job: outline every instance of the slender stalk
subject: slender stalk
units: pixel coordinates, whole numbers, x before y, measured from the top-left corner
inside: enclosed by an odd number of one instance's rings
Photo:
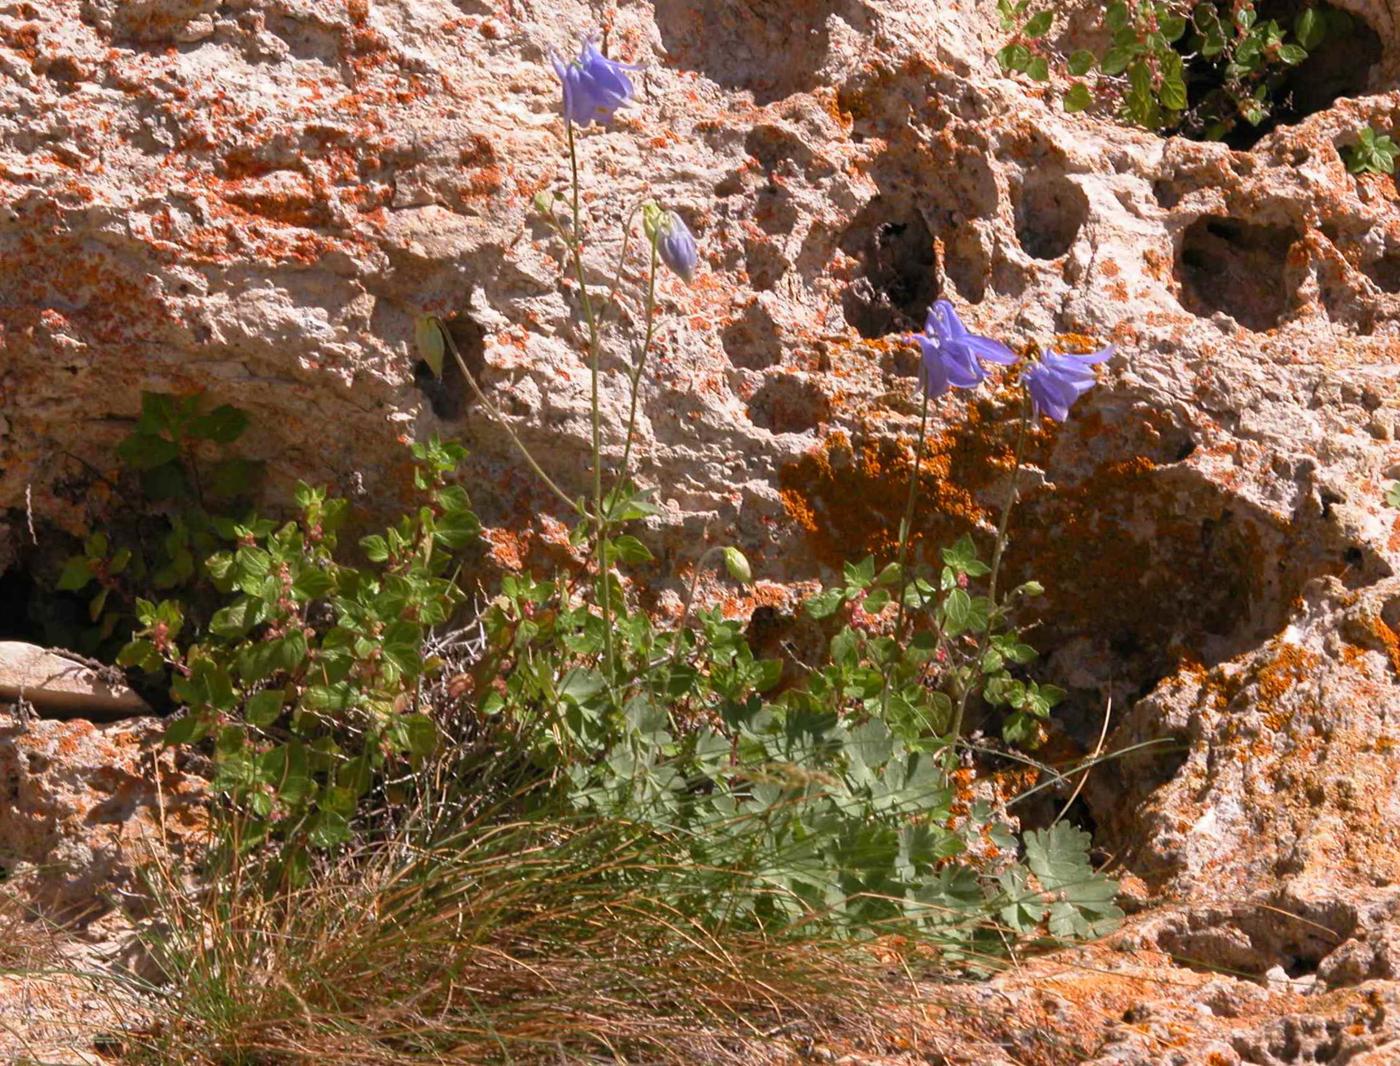
[[[930,398],[929,391],[925,387],[923,394],[919,429],[905,510],[899,529],[899,541],[896,558],[898,570],[898,602],[894,638],[897,646],[902,637],[907,611],[905,599],[909,584],[905,572],[906,561],[912,533],[912,522],[917,496],[923,455],[926,439]],[[881,718],[887,718],[891,685],[891,666],[885,666],[881,696]],[[922,372],[919,380],[923,383]]]
[[[642,208],[642,203],[638,203],[630,210],[623,227],[623,241],[619,254],[616,268],[613,275],[613,282],[599,312],[600,318],[605,320],[609,310],[615,305],[616,297],[621,285],[622,274],[625,264],[631,236],[631,226],[637,214]]]
[[[899,640],[902,635],[906,613],[904,590],[908,583],[905,577],[905,565],[912,534],[912,523],[916,502],[920,477],[922,460],[925,448],[930,400],[929,392],[925,388],[922,401],[920,423],[906,506],[900,527],[900,538],[896,560],[899,568],[901,593],[899,597],[897,618],[894,633],[895,639]]]
[[[1006,544],[1010,518],[1017,496],[1019,474],[1023,463],[1025,442],[1032,411],[1029,391],[1023,389],[1022,409],[1014,455],[1014,460],[1006,498],[1000,516],[989,578],[989,595],[992,617],[997,612],[996,595],[1000,565]],[[949,752],[954,753],[960,734],[967,706],[975,684],[971,679],[961,686],[957,708],[950,731]],[[987,627],[979,637],[977,648],[970,668],[975,678],[981,669],[981,663],[986,651],[991,630],[991,617]]]
[[[439,323],[438,328],[448,350],[459,367],[478,401],[488,413],[505,431],[512,442],[535,474],[541,479],[542,483],[572,511],[586,517],[586,512],[581,510],[579,502],[569,497],[540,466],[500,411],[486,396],[459,351],[449,332]]]
[[[723,546],[714,546],[707,550],[696,563],[692,578],[677,625],[675,639],[673,643],[672,652],[667,661],[662,687],[663,692],[669,687],[670,677],[679,661],[683,648],[685,629],[698,588],[700,577],[706,565],[714,554],[723,551]]]
[[[594,542],[599,574],[599,597],[604,633],[606,676],[611,687],[615,680],[615,666],[611,614],[611,586],[603,505],[600,388],[600,361],[601,349],[598,326],[587,284],[582,259],[581,213],[580,204],[581,190],[574,129],[571,119],[565,117],[571,174],[572,228],[568,238],[583,311],[588,329],[591,388],[590,404],[591,408]]]
[[[989,578],[989,596],[995,605],[999,571],[1006,543],[1010,517],[1016,500],[1019,474],[1024,458],[1024,449],[1032,413],[1031,397],[1028,390],[1023,390],[1022,409],[1015,447],[1012,475],[999,523],[997,537],[994,547]]]
[[[631,452],[634,441],[640,379],[644,369],[649,347],[654,335],[655,311],[655,286],[657,273],[659,232],[652,235],[647,295],[645,305],[645,328],[643,341],[634,359],[630,374],[630,402],[623,455],[614,491],[615,497],[626,481]]]

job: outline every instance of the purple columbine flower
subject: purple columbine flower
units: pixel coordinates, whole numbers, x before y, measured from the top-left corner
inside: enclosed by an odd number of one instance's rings
[[[1109,346],[1101,351],[1090,354],[1061,354],[1048,349],[1038,361],[1024,372],[1025,381],[1031,396],[1036,416],[1046,415],[1060,422],[1066,421],[1071,405],[1097,382],[1091,366],[1105,361],[1115,354],[1115,347]]]
[[[682,218],[674,210],[663,210],[653,203],[647,203],[643,209],[643,221],[644,229],[649,240],[655,240],[658,256],[666,266],[689,284],[698,262],[698,250],[693,236]]]
[[[911,335],[922,351],[921,384],[928,396],[933,398],[943,394],[951,387],[970,388],[979,385],[989,375],[981,362],[988,361],[1006,365],[1014,364],[1018,357],[1004,345],[990,338],[970,333],[948,300],[939,300],[930,308],[923,333]]]
[[[602,126],[610,123],[616,111],[632,98],[635,90],[625,71],[641,68],[608,59],[597,48],[591,39],[584,37],[579,58],[565,63],[555,52],[549,57],[563,85],[563,109],[566,120],[582,128],[596,122]]]

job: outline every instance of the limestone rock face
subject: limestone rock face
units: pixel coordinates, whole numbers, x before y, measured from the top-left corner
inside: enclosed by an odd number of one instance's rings
[[[1304,113],[1244,151],[1124,128],[1106,115],[1065,115],[1049,88],[1002,76],[992,56],[1003,40],[992,0],[662,0],[606,5],[608,54],[644,65],[639,98],[613,129],[581,138],[595,283],[604,284],[618,251],[616,224],[646,196],[678,209],[702,245],[696,282],[660,281],[663,322],[642,387],[636,471],[666,505],[647,535],[666,575],[697,557],[705,540],[738,540],[773,603],[838,560],[892,548],[916,424],[913,355],[897,342],[939,294],[957,302],[971,325],[1012,342],[1116,343],[1120,352],[1069,424],[1038,429],[1007,565],[1049,586],[1036,643],[1048,652],[1047,675],[1069,688],[1068,731],[1086,745],[1111,698],[1110,747],[1149,744],[1095,772],[1084,793],[1102,844],[1177,908],[1142,928],[1172,958],[1264,975],[1279,965],[1336,986],[1395,979],[1395,909],[1383,902],[1400,873],[1400,512],[1383,507],[1385,481],[1400,474],[1400,195],[1392,178],[1349,176],[1338,151],[1361,127],[1392,128],[1400,38],[1391,3],[1334,0],[1358,20],[1354,49],[1310,78]],[[297,477],[329,482],[371,516],[400,504],[408,487],[401,437],[452,433],[472,444],[474,492],[504,562],[529,556],[523,520],[550,505],[456,374],[434,382],[411,349],[415,314],[443,315],[495,402],[561,485],[585,491],[589,377],[577,350],[583,328],[557,243],[530,212],[537,190],[564,191],[568,169],[549,50],[568,52],[600,16],[582,0],[232,0],[0,2],[0,506],[15,518],[0,561],[24,566],[27,507],[47,530],[84,531],[112,505],[113,445],[130,428],[142,390],[202,391],[251,412],[248,457],[268,460],[273,500]],[[919,532],[927,544],[987,524],[1006,488],[1011,393],[939,404]],[[629,297],[611,314],[604,389],[609,448],[620,452],[627,344],[641,307]],[[625,277],[638,283],[644,265],[634,246]],[[1125,1051],[1112,1062],[1168,1061]]]
[[[96,726],[82,719],[63,721],[36,719],[25,724],[0,717],[0,864],[8,891],[18,888],[28,907],[49,920],[89,927],[107,914],[113,892],[138,888],[136,867],[157,856],[178,854],[184,844],[201,837],[205,829],[204,780],[175,766],[171,752],[162,748],[163,723],[147,717]]]

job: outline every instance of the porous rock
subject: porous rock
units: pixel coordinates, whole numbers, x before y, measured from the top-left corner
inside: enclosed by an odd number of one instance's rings
[[[18,892],[33,913],[74,928],[88,928],[112,912],[117,894],[141,888],[138,867],[153,861],[168,861],[205,832],[204,779],[177,766],[174,755],[162,746],[163,725],[158,719],[140,718],[99,725],[83,719],[63,720],[0,718],[0,869],[9,893]]]
[[[1362,126],[1389,129],[1399,101],[1400,27],[1388,2],[1335,0],[1358,20],[1356,48],[1315,84],[1328,90],[1246,152],[1124,128],[1109,114],[1065,115],[1052,86],[1002,76],[992,56],[1004,39],[992,0],[716,0],[610,4],[605,22],[609,53],[645,65],[640,96],[614,129],[581,138],[587,216],[606,227],[648,195],[680,211],[703,248],[695,284],[660,280],[663,322],[642,388],[635,470],[665,506],[646,534],[662,574],[684,574],[707,540],[736,540],[753,561],[763,603],[776,606],[841,559],[892,549],[917,418],[912,359],[898,341],[936,294],[955,300],[973,326],[1013,343],[1117,344],[1119,353],[1068,425],[1037,428],[1007,566],[1049,587],[1035,641],[1049,654],[1045,675],[1068,687],[1067,728],[1086,747],[1111,704],[1110,746],[1150,745],[1094,772],[1084,794],[1101,843],[1172,905],[1139,928],[1169,973],[1197,965],[1307,973],[1339,997],[1315,1025],[1348,1027],[1349,995],[1393,996],[1400,708],[1400,512],[1383,507],[1384,483],[1400,473],[1400,198],[1390,177],[1349,175],[1339,152]],[[552,506],[455,373],[433,382],[411,348],[416,314],[442,314],[496,403],[566,491],[587,491],[588,375],[578,350],[583,328],[557,240],[530,213],[537,190],[564,191],[567,171],[550,50],[568,51],[599,16],[583,1],[359,0],[337,6],[288,0],[138,4],[124,26],[100,0],[0,5],[0,507],[22,515],[28,489],[40,523],[78,535],[110,508],[114,444],[131,426],[142,390],[201,391],[252,413],[248,457],[268,460],[272,501],[298,477],[331,483],[369,516],[401,506],[409,486],[400,438],[443,432],[471,443],[473,489],[500,559],[526,562],[539,545],[526,520]],[[920,549],[987,524],[1005,490],[1013,399],[1005,390],[937,403],[918,534]],[[608,449],[620,453],[628,347],[611,332],[603,361]],[[1283,1038],[1232,1053],[1247,1062],[1290,1061]],[[597,284],[618,246],[602,229],[595,238]],[[1345,1052],[1359,1063],[1395,1038],[1379,1034]],[[1173,1062],[1127,1044],[1109,1062]],[[612,320],[635,327],[640,305],[624,300]],[[1169,1026],[1186,1041],[1200,1011]],[[756,602],[725,588],[731,610]]]

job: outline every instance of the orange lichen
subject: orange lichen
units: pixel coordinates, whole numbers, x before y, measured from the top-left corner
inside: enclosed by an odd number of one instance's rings
[[[809,453],[780,470],[780,493],[789,517],[808,534],[816,556],[830,567],[869,554],[891,558],[897,546],[899,528],[907,500],[913,461],[913,443],[870,436],[854,441],[838,431]],[[919,499],[912,539],[916,551],[926,541],[942,544],[985,523],[990,512],[973,493],[1002,477],[1011,461],[1012,447],[1005,423],[983,423],[978,408],[972,408],[958,426],[929,437],[919,477]]]
[[[1311,674],[1320,661],[1318,656],[1294,644],[1279,642],[1276,655],[1259,668],[1255,676],[1256,697],[1259,707],[1266,712],[1266,720],[1271,728],[1278,729],[1286,722],[1287,715],[1280,716],[1278,704],[1291,691]]]
[[[1385,652],[1393,670],[1400,676],[1400,634],[1382,619],[1378,617],[1369,618],[1367,627],[1380,643]]]

